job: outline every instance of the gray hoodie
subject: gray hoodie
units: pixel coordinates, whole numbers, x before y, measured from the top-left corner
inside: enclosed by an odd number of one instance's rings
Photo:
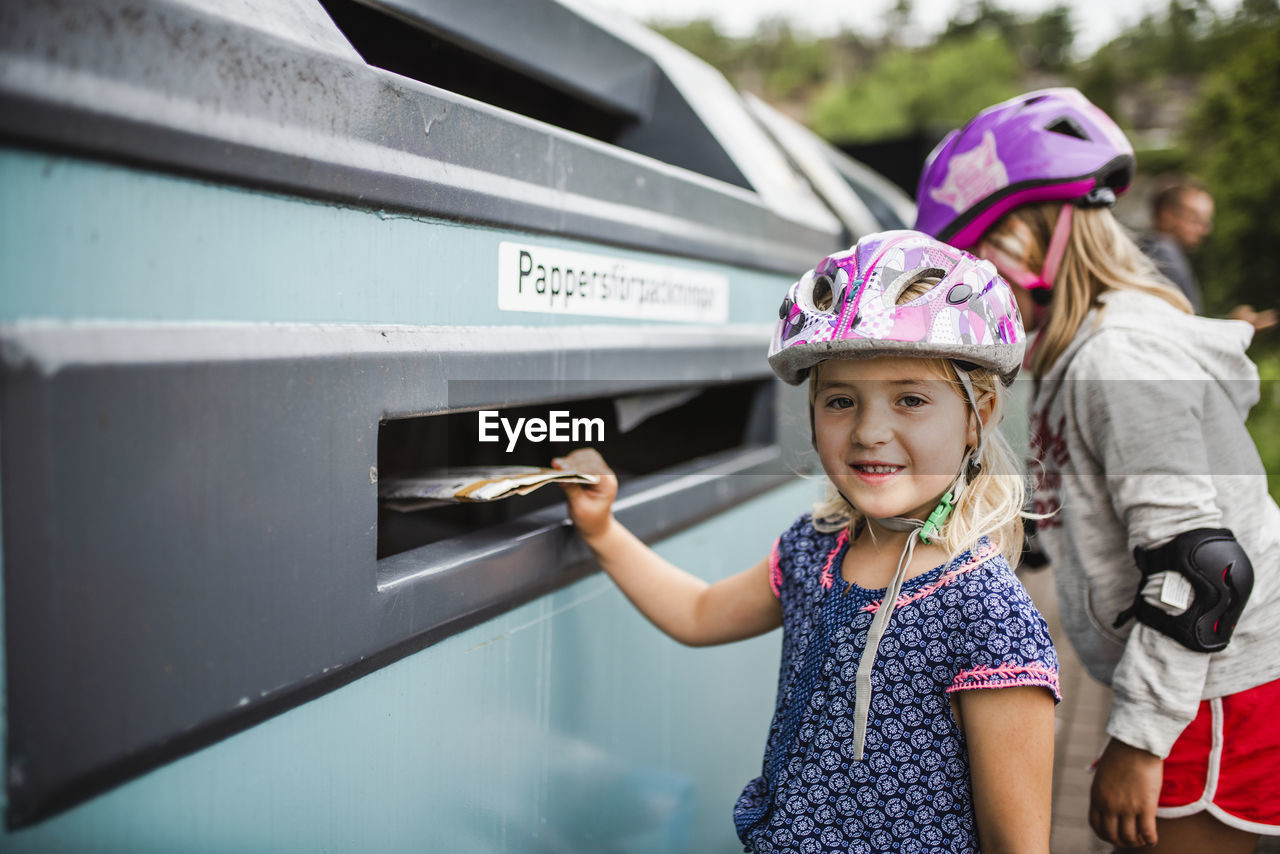
[[[1114,688],[1115,698],[1107,728],[1109,735],[1164,758],[1203,700],[1231,694],[1280,678],[1280,510],[1268,494],[1264,467],[1242,422],[1259,395],[1257,369],[1244,353],[1253,332],[1247,324],[1185,315],[1157,297],[1130,290],[1106,293],[1103,308],[1090,313],[1068,349],[1043,378],[1032,406],[1032,473],[1036,510],[1055,514],[1039,523],[1044,549],[1054,565],[1065,631],[1091,674]],[[1141,579],[1131,550],[1161,546],[1179,533],[1200,528],[1230,528],[1251,560],[1255,576],[1253,592],[1227,649],[1213,654],[1193,652],[1153,628],[1132,622],[1115,629],[1115,618],[1133,602]]]

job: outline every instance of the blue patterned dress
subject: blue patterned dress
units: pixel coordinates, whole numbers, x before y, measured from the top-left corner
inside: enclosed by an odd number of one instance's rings
[[[1005,559],[986,538],[948,563],[905,582],[873,666],[870,712],[863,762],[853,761],[855,676],[870,624],[884,592],[846,584],[839,576],[848,536],[816,532],[807,513],[778,538],[771,561],[771,583],[782,604],[784,636],[777,703],[767,742],[762,775],[748,783],[734,809],[735,824],[748,852],[887,854],[891,852],[978,852],[966,740],[953,716],[948,697],[952,691],[1025,685],[1046,686],[1058,699],[1057,656],[1043,620]]]

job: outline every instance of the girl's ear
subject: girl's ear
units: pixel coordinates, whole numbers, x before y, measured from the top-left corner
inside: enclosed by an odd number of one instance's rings
[[[976,402],[977,408],[977,416],[980,420],[984,431],[992,427],[990,420],[994,410],[996,401],[994,392],[987,392],[978,397]],[[971,416],[968,420],[967,445],[972,448],[976,448],[979,440],[978,425]]]

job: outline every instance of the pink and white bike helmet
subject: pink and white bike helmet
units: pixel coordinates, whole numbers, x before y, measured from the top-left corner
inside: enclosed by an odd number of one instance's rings
[[[960,248],[971,248],[1004,213],[1030,203],[1061,200],[1088,207],[1110,205],[1130,184],[1136,164],[1132,146],[1116,124],[1076,89],[1063,87],[1033,91],[985,109],[962,128],[949,133],[928,157],[917,188],[917,229]]]
[[[769,353],[769,364],[782,380],[793,385],[801,383],[811,367],[826,359],[891,355],[943,357],[988,368],[1010,384],[1021,365],[1026,338],[1011,290],[992,265],[916,231],[900,230],[867,235],[849,250],[829,256],[792,285],[781,306]],[[907,287],[923,279],[935,282],[925,293],[901,305],[896,302]]]

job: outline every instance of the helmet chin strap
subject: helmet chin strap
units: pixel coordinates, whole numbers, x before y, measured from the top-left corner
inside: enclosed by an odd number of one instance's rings
[[[1046,288],[1052,288],[1055,283],[1059,269],[1071,231],[1074,207],[1071,203],[1065,203],[1061,207],[1050,242],[1042,269],[1041,278]]]
[[[1020,262],[1002,249],[988,242],[983,243],[980,256],[990,260],[1005,279],[1029,291],[1036,306],[1037,326],[1044,308],[1048,305],[1070,235],[1074,208],[1071,203],[1064,203],[1060,209],[1050,240],[1040,274],[1033,273]]]
[[[976,397],[967,371],[957,365],[956,372],[965,390],[971,411],[978,422],[978,447],[966,453],[959,473],[926,520],[905,517],[869,518],[886,529],[909,534],[898,564],[869,629],[866,643],[855,677],[854,739],[855,761],[863,759],[871,692],[871,671],[882,639],[893,612],[917,543],[929,544],[942,527],[968,481],[968,476],[978,473],[985,438],[984,426],[978,412]]]

